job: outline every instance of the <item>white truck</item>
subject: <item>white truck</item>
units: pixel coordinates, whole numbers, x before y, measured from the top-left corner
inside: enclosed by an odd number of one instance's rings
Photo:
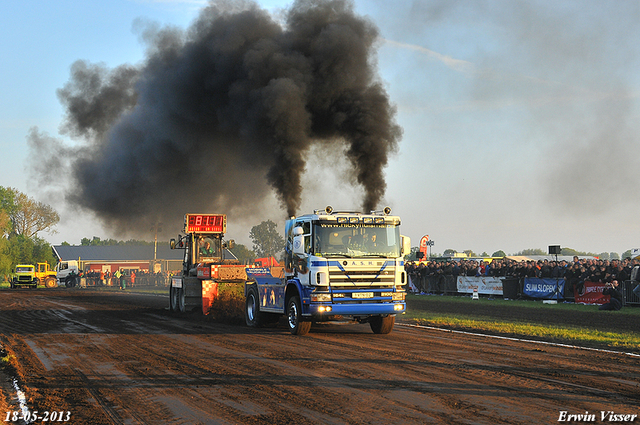
[[[337,321],[352,321],[369,324],[374,333],[385,334],[391,332],[397,314],[402,314],[406,311],[405,288],[407,281],[403,257],[410,252],[410,238],[400,235],[400,217],[390,215],[391,211],[387,206],[384,211],[367,213],[336,211],[328,207],[310,214],[292,218],[286,221],[285,230],[286,243],[284,268],[248,268],[245,286],[245,319],[248,326],[257,327],[285,315],[291,334],[303,335],[309,332],[312,322]]]
[[[71,287],[80,285],[79,278],[80,272],[82,269],[83,265],[76,260],[71,260],[67,261],[59,261],[55,268],[58,286],[62,286]]]

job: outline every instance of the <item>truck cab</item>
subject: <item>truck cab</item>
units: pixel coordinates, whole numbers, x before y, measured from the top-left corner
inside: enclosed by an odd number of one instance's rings
[[[37,288],[37,280],[35,276],[35,265],[22,265],[16,265],[14,275],[11,281],[11,288],[17,288],[20,286],[28,286],[33,288]]]
[[[79,281],[80,269],[79,264],[77,260],[70,260],[68,261],[61,261],[57,264],[55,269],[56,273],[56,277],[58,286],[65,286],[70,287],[79,285],[78,279]]]
[[[374,333],[389,333],[394,326],[396,314],[405,313],[405,287],[407,280],[402,256],[410,251],[410,239],[400,235],[400,217],[390,215],[390,209],[368,214],[348,211],[336,212],[330,207],[310,214],[292,218],[286,221],[285,228],[286,239],[284,276],[278,278],[261,269],[246,270],[253,281],[248,283],[246,291],[247,307],[246,316],[248,325],[257,326],[262,319],[270,314],[286,314],[291,333],[303,334],[309,331],[312,322],[339,320],[351,320],[361,323],[369,323]]]

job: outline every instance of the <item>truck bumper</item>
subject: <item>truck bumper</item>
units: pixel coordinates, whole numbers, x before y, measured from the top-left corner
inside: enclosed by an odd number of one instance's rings
[[[309,311],[311,315],[330,316],[334,315],[351,316],[376,315],[383,314],[400,314],[406,312],[406,303],[402,302],[396,303],[378,303],[356,304],[343,304],[321,303],[312,303],[309,307]]]

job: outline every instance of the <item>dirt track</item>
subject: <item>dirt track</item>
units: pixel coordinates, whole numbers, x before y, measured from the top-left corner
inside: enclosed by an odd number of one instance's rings
[[[399,326],[389,335],[374,335],[366,325],[318,326],[306,337],[292,337],[284,327],[255,330],[241,326],[221,324],[194,317],[180,318],[166,312],[167,298],[76,289],[32,290],[0,291],[0,340],[6,355],[13,355],[20,387],[26,393],[28,409],[40,411],[69,411],[72,424],[236,424],[240,423],[313,424],[369,423],[374,424],[475,423],[557,423],[562,410],[572,415],[591,413],[600,424],[602,411],[614,411],[619,414],[640,414],[640,357],[543,345]],[[2,412],[18,410],[10,383],[5,378],[2,389],[5,401]]]

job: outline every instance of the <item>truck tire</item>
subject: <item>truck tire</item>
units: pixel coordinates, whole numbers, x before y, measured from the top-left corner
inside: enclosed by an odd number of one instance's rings
[[[53,288],[57,287],[57,282],[56,278],[52,277],[48,277],[45,281],[45,286],[48,288]]]
[[[185,313],[186,311],[186,304],[185,300],[186,296],[184,288],[176,288],[177,294],[178,305],[177,306],[177,311],[181,313]]]
[[[261,327],[263,324],[263,314],[260,312],[259,297],[256,290],[253,288],[248,291],[246,298],[245,307],[245,319],[247,326],[254,327]]]
[[[376,316],[371,318],[369,323],[372,330],[375,334],[388,334],[392,331],[395,321],[395,316],[391,315],[386,316]]]
[[[287,304],[287,320],[291,334],[298,335],[304,335],[308,333],[311,326],[311,322],[303,320],[302,313],[300,298],[297,295],[290,298]]]
[[[173,312],[178,312],[178,289],[180,288],[175,288],[172,283],[170,286],[170,311]]]

